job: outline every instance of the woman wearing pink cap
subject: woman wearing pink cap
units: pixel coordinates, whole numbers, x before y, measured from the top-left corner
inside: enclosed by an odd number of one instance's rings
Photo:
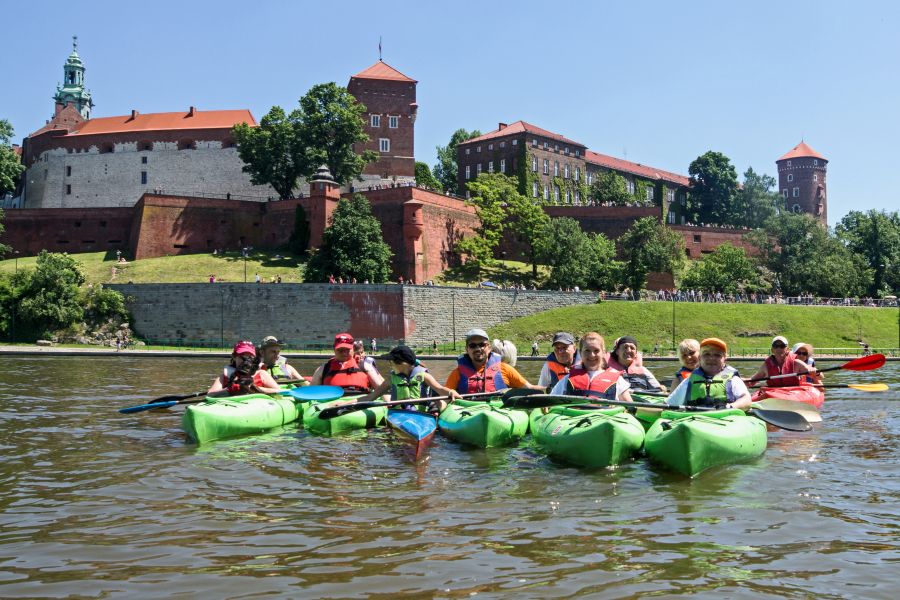
[[[277,394],[282,390],[268,371],[258,369],[256,358],[256,349],[253,343],[248,341],[239,341],[233,348],[232,357],[229,365],[224,368],[223,372],[213,383],[207,393],[211,393],[226,390],[232,395],[238,395],[258,392],[268,394]]]

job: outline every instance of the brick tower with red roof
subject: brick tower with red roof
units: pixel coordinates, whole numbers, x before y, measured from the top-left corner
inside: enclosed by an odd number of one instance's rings
[[[822,224],[827,226],[827,200],[826,171],[828,160],[802,141],[776,161],[779,180],[779,188],[785,201],[787,209],[793,212],[810,214]]]
[[[363,170],[364,182],[353,184],[360,188],[373,185],[385,185],[415,181],[414,134],[414,125],[417,114],[416,91],[417,82],[379,59],[375,64],[351,77],[348,86],[349,92],[366,107],[364,130],[370,137],[369,143],[355,145],[355,151],[374,150],[380,157]]]

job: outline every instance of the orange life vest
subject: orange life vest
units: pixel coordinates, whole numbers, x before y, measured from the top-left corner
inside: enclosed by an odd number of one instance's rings
[[[353,357],[342,363],[335,358],[330,359],[323,367],[322,378],[323,385],[333,385],[338,386],[349,392],[369,392],[371,388],[368,374],[358,364],[355,358]]]

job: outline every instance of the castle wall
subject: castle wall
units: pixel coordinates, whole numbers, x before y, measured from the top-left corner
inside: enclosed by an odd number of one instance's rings
[[[758,254],[758,249],[747,241],[744,237],[751,231],[744,229],[736,229],[716,227],[702,227],[678,225],[669,225],[670,229],[681,234],[684,240],[686,257],[693,259],[697,259],[704,255],[712,252],[720,245],[727,242],[736,247],[742,248],[750,255]]]
[[[5,211],[3,222],[5,229],[0,241],[11,246],[23,256],[36,255],[43,249],[53,252],[77,253],[103,251],[126,250],[130,247],[132,216],[132,208],[101,208],[88,210],[66,209],[18,209]]]

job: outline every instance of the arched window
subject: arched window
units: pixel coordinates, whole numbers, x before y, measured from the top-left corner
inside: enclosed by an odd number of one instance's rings
[[[792,211],[793,212],[798,214],[802,212],[800,205],[795,203],[792,207],[791,209]]]

